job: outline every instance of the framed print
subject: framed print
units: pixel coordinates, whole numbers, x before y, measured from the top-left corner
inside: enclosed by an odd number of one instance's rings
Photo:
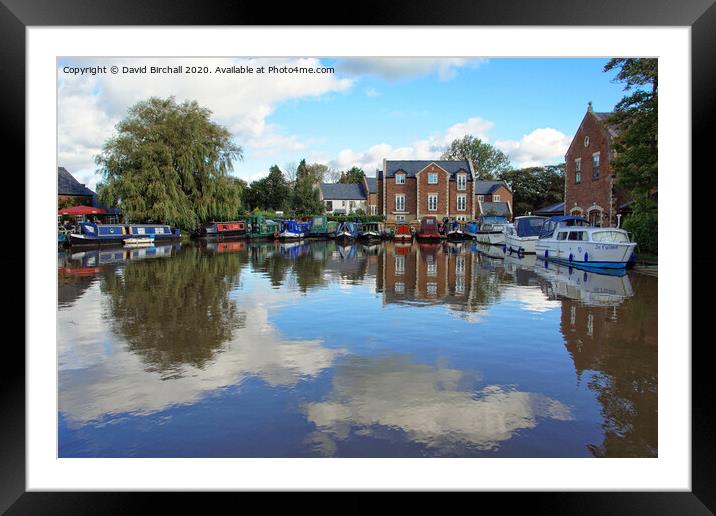
[[[22,3],[4,0],[0,9],[8,147],[27,149],[17,169],[26,171],[23,224],[8,224],[8,249],[19,231],[25,241],[26,349],[10,359],[3,406],[2,508],[10,513],[140,509],[141,499],[120,491],[530,491],[523,500],[542,512],[710,512],[713,508],[712,394],[705,384],[703,347],[692,347],[692,275],[706,275],[709,253],[692,246],[692,222],[705,203],[692,196],[692,169],[713,133],[713,56],[716,10],[709,2],[689,2],[679,8],[635,2],[572,6],[558,1],[520,7],[465,4],[386,9],[320,26],[303,26],[290,10],[268,16],[255,6],[176,4],[170,11],[143,4]],[[667,196],[658,201],[658,184],[666,185]]]

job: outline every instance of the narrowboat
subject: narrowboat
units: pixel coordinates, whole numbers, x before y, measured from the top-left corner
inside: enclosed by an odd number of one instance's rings
[[[413,234],[411,226],[407,224],[400,224],[395,227],[395,230],[393,236],[394,240],[398,241],[411,242],[413,238]]]
[[[136,239],[151,239],[156,242],[169,242],[180,239],[180,229],[172,230],[169,225],[139,224],[99,224],[92,222],[84,222],[79,224],[79,232],[68,234],[71,246],[100,246],[125,245],[125,240],[136,242]]]
[[[217,239],[234,238],[245,238],[247,234],[247,225],[245,221],[229,221],[225,222],[214,222],[202,228],[199,235],[200,238],[213,238]]]
[[[471,221],[465,225],[464,231],[469,237],[473,237],[478,242],[490,245],[500,245],[504,243],[505,239],[504,230],[509,221],[505,216],[484,215],[479,217],[477,221]]]
[[[515,218],[513,223],[506,226],[505,233],[505,244],[503,250],[510,253],[515,252],[521,254],[535,254],[535,245],[547,218],[538,216],[522,216]]]
[[[464,231],[461,225],[457,220],[453,219],[444,220],[445,233],[448,240],[462,240],[465,236]]]
[[[335,235],[336,240],[345,241],[350,240],[354,240],[358,238],[358,225],[354,222],[344,222],[338,225]]]
[[[442,236],[438,228],[438,219],[434,216],[426,216],[421,219],[420,223],[420,227],[416,235],[416,239],[423,241],[437,241],[441,240]]]
[[[310,226],[309,231],[307,236],[314,238],[328,237],[330,233],[330,229],[331,223],[333,226],[333,231],[335,231],[336,223],[334,222],[332,223],[328,221],[326,215],[318,215],[313,217],[310,221]]]
[[[369,222],[365,223],[358,224],[358,238],[363,241],[377,241],[381,239],[381,229],[379,224],[375,222]]]
[[[268,219],[260,215],[249,216],[247,220],[247,235],[249,239],[256,240],[260,240],[264,239],[275,240],[279,238],[280,234],[279,232],[280,226],[278,222]]]
[[[587,220],[579,217],[569,216],[557,216],[551,218],[544,224],[535,248],[538,257],[545,260],[550,260],[584,268],[597,269],[624,269],[630,261],[634,261],[634,251],[636,243],[630,241],[629,235],[624,229],[608,227],[604,228],[591,226]]]
[[[279,237],[283,240],[300,239],[305,237],[309,234],[310,226],[310,222],[301,222],[291,219],[284,219],[280,221]]]

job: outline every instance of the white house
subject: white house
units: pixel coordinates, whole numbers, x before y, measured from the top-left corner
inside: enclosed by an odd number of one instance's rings
[[[368,195],[363,184],[320,183],[320,189],[321,199],[324,203],[326,208],[326,212],[330,214],[349,214],[361,209],[364,213],[368,213],[367,206],[367,199]]]

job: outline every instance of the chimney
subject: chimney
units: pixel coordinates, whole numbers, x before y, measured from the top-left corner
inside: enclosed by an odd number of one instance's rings
[[[590,100],[588,103],[588,112],[593,112],[592,103]]]

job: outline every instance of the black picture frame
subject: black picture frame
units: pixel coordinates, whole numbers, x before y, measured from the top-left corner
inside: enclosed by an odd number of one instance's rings
[[[716,106],[716,7],[713,0],[611,0],[589,1],[558,0],[489,2],[484,0],[465,0],[445,2],[399,0],[381,5],[372,1],[354,5],[353,9],[336,9],[327,25],[406,25],[691,26],[692,118],[692,144],[693,170],[703,163],[703,174],[713,173],[713,164],[707,165],[706,155],[714,141],[714,114]],[[317,24],[315,13],[305,4],[238,3],[234,1],[180,0],[93,0],[0,0],[0,88],[3,94],[2,141],[17,162],[14,170],[5,169],[19,181],[24,168],[25,130],[25,28],[31,26],[154,25],[270,25]],[[708,379],[708,337],[692,347],[692,492],[494,493],[479,494],[496,500],[505,510],[518,505],[536,513],[603,514],[710,514],[716,510],[716,464],[714,450],[714,390]],[[25,352],[16,339],[6,339],[0,409],[0,510],[8,514],[111,513],[145,511],[148,498],[160,496],[163,510],[186,507],[186,494],[25,492]],[[708,188],[693,189],[691,207],[683,199],[675,203],[673,215],[700,220],[709,205],[705,197]],[[693,274],[709,270],[710,251],[690,253]],[[703,310],[692,290],[692,322],[708,320]],[[7,280],[7,288],[15,292],[25,292],[18,276]],[[20,263],[16,254],[2,258],[4,265]],[[369,511],[372,503],[361,498],[355,505]],[[691,341],[669,344],[691,347]],[[451,499],[456,504],[465,501],[462,496]],[[704,290],[711,282],[699,282]]]

